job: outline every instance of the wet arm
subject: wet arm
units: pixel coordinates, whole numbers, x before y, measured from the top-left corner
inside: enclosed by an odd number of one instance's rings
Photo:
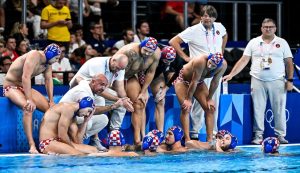
[[[69,145],[73,146],[70,138],[68,132],[74,112],[71,110],[67,108],[63,110],[62,110],[60,118],[58,124],[58,137],[65,143]]]
[[[187,93],[187,98],[185,99],[190,100],[191,100],[197,87],[198,83],[198,82],[201,78],[203,71],[204,67],[205,69],[204,65],[200,64],[202,65],[198,67],[197,65],[199,62],[195,62],[193,63],[197,63],[197,64],[193,64],[193,69],[191,70],[195,71],[193,73],[192,79],[189,86]]]
[[[33,52],[29,54],[24,63],[23,69],[22,80],[22,84],[24,91],[24,95],[25,93],[26,100],[32,100],[31,83],[31,78],[33,71],[38,64],[39,62],[39,55],[35,52]]]
[[[145,78],[145,81],[143,86],[141,90],[141,93],[146,93],[147,91],[148,86],[149,86],[153,79],[155,74],[155,72],[159,62],[159,58],[158,55],[155,55],[155,60],[147,71]]]
[[[219,82],[221,79],[221,78],[225,72],[227,68],[227,64],[225,60],[224,60],[220,70],[216,73],[212,80],[210,85],[208,99],[212,99],[213,96],[217,88],[218,88]]]
[[[52,73],[52,69],[51,65],[49,65],[46,70],[44,74],[45,76],[45,85],[48,96],[49,102],[53,102],[53,86]]]

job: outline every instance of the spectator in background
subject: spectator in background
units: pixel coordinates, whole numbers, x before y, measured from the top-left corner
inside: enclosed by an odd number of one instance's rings
[[[6,0],[3,5],[5,20],[5,26],[4,35],[9,35],[13,27],[14,23],[20,21],[22,14],[22,1],[20,0]]]
[[[108,56],[112,56],[120,49],[115,48],[117,47],[111,47],[113,48],[109,49]]]
[[[52,75],[54,80],[55,77],[62,85],[64,83],[63,78],[63,73],[54,73],[57,72],[61,72],[72,71],[71,65],[68,58],[66,58],[66,50],[64,46],[60,46],[61,52],[61,54],[57,62],[56,62],[52,64],[53,75]],[[72,74],[68,73],[68,79],[70,79],[74,76]]]
[[[12,30],[10,35],[14,37],[16,41],[16,43],[21,42],[19,41],[25,40],[28,45],[26,46],[29,46],[30,42],[28,38],[27,39],[28,33],[28,29],[26,24],[21,24],[23,23],[16,22],[13,26]]]
[[[30,23],[32,24],[33,36],[34,39],[39,39],[46,38],[47,34],[47,30],[45,29],[41,29],[40,24],[41,26],[41,14],[42,10],[45,6],[43,2],[39,0],[27,0],[27,15],[26,22]]]
[[[168,15],[166,17],[170,16],[169,17],[173,18],[180,27],[181,29],[185,29],[184,22],[184,2],[175,2],[168,1],[166,4],[164,13]],[[199,15],[194,12],[195,4],[196,3],[189,3],[188,6],[188,23],[189,25],[193,25],[196,24],[197,20],[199,22],[200,15]]]
[[[149,32],[150,34],[150,29],[149,24],[146,20],[142,20],[140,21],[136,24],[136,28],[137,34],[134,35],[134,42],[136,43],[140,43],[147,38],[148,38]]]
[[[126,45],[134,41],[134,32],[132,28],[126,28],[128,29],[124,29],[122,33],[123,39],[124,40],[120,40],[115,43],[113,47],[117,48],[118,49],[119,49],[125,45]]]
[[[5,1],[1,1],[0,4],[0,35],[1,37],[1,32],[5,31],[4,30],[5,24],[5,11],[3,7],[3,5]]]
[[[1,59],[2,55],[6,50],[5,46],[6,44],[5,40],[1,39],[0,40],[0,57]]]
[[[67,51],[69,49],[70,35],[69,29],[73,28],[72,27],[72,24],[70,11],[68,7],[66,5],[65,7],[66,1],[67,0],[55,0],[55,2],[53,5],[51,4],[47,6],[42,10],[41,19],[42,20],[41,24],[41,28],[43,29],[47,29],[48,31],[48,37],[47,39],[49,43],[55,43],[60,45],[64,45]]]
[[[99,56],[105,55],[109,49],[107,47],[104,43],[104,37],[103,28],[103,24],[101,23],[93,23],[93,21],[90,25],[90,32],[91,34],[89,38],[87,40],[86,38],[86,43],[91,45],[99,54]]]
[[[12,63],[12,61],[10,57],[8,56],[4,56],[6,57],[1,57],[0,60],[0,71],[4,73],[0,73],[0,84],[2,87],[4,79],[7,72],[9,68]]]
[[[2,56],[10,56],[12,60],[13,61],[18,58],[18,54],[16,52],[16,39],[14,37],[10,36],[7,37],[6,45],[6,49],[2,54]]]
[[[263,142],[264,126],[264,118],[267,101],[269,99],[274,115],[274,130],[281,144],[286,144],[289,142],[285,139],[286,133],[286,103],[287,91],[291,91],[293,88],[293,75],[294,71],[293,60],[293,56],[287,41],[275,35],[276,29],[276,24],[274,20],[269,18],[265,18],[262,23],[261,28],[262,35],[252,39],[245,48],[243,55],[235,65],[229,75],[224,76],[223,80],[228,81],[242,70],[248,63],[251,59],[251,69],[250,73],[251,77],[251,94],[253,102],[254,118],[253,130],[254,136],[252,143],[258,145]]]
[[[74,24],[71,32],[70,44],[69,51],[69,55],[77,48],[78,48],[86,44],[86,43],[83,39],[83,28],[82,26],[78,24]]]
[[[17,41],[16,51],[18,55],[18,56],[22,56],[23,54],[27,53],[29,49],[27,48],[29,48],[27,43],[26,40],[22,40],[18,42]]]
[[[78,48],[78,44],[76,44],[75,32],[73,31],[71,31],[70,34],[70,41],[68,53],[68,57],[71,57],[71,55],[74,51],[74,50]]]
[[[81,60],[84,56],[84,50],[83,52],[81,48],[78,48],[74,50],[71,55],[69,59],[71,65],[72,71],[78,71],[80,69],[81,65]]]
[[[78,4],[78,0],[68,0],[69,7],[71,12],[71,15],[73,23],[77,23],[78,21],[78,13],[79,9]],[[83,5],[83,21],[85,22],[89,16],[91,11],[90,6],[88,2],[88,0],[83,0],[82,7]],[[83,23],[86,24],[88,23]]]
[[[94,49],[93,49],[91,45],[86,45],[82,46],[82,47],[84,51],[84,59],[82,63],[82,64],[89,60],[90,59],[98,55],[97,51]]]

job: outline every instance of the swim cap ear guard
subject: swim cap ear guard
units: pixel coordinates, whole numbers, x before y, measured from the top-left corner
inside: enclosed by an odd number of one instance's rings
[[[156,151],[157,147],[161,144],[164,139],[164,136],[162,132],[156,129],[155,129],[151,131],[143,138],[142,146],[142,150],[145,150]]]
[[[182,139],[184,134],[182,129],[178,126],[173,126],[168,129],[171,130],[173,132],[175,140],[175,142],[180,141],[182,140],[180,139]]]
[[[161,58],[165,63],[168,62],[170,63],[174,61],[176,57],[176,50],[171,46],[167,46],[163,48],[161,52]]]
[[[158,137],[159,136],[157,136],[153,134],[150,134],[146,136],[143,138],[142,147],[143,152],[145,150],[156,151],[156,150],[160,143],[160,141]]]
[[[210,53],[208,57],[208,60],[210,60],[216,64],[218,69],[220,66],[221,68],[222,63],[224,59],[222,54],[218,52],[214,54]]]
[[[61,53],[60,47],[56,44],[53,43],[49,45],[44,49],[44,51],[46,58],[46,63],[47,63],[53,58],[60,55]]]
[[[158,43],[156,39],[152,37],[148,37],[150,38],[147,38],[140,43],[140,46],[141,48],[146,47],[154,51],[156,50],[157,46]]]
[[[94,103],[93,99],[90,97],[89,96],[82,98],[79,102],[79,109],[83,109],[88,107],[94,109],[95,106]]]
[[[267,137],[267,138],[263,140],[262,145],[262,151],[265,153],[274,153],[278,152],[278,151],[280,144],[279,140],[275,137]]]
[[[125,139],[122,133],[120,133],[122,132],[118,130],[114,130],[110,132],[108,136],[108,145],[111,146],[121,146],[125,145]]]

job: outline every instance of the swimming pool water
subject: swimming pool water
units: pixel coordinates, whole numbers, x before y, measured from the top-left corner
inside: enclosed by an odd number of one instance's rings
[[[177,154],[173,155],[169,154],[161,154],[154,156],[144,156],[133,158],[110,158],[79,156],[44,156],[40,155],[36,156],[32,155],[18,155],[14,156],[10,155],[0,155],[0,172],[24,172],[29,173],[34,172],[38,173],[57,172],[82,172],[113,173],[142,172],[148,173],[157,172],[184,172],[188,173],[193,172],[300,172],[300,146],[280,146],[280,156],[266,155],[261,152],[259,147],[244,147],[238,148],[239,152],[233,153],[219,153],[203,151],[195,151],[182,154]]]

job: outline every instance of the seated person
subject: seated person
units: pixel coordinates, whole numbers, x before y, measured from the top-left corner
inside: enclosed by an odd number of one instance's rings
[[[178,152],[185,152],[189,150],[185,147],[181,145],[181,141],[183,137],[184,134],[182,128],[178,126],[171,126],[167,131],[167,133],[165,138],[165,142],[166,143],[159,145],[156,151],[160,153]]]
[[[278,150],[280,145],[280,144],[279,140],[275,137],[267,137],[267,138],[263,140],[262,145],[262,150],[264,153],[271,154],[279,154]]]
[[[192,149],[209,150],[214,150],[218,152],[232,151],[236,146],[238,142],[237,138],[230,133],[229,131],[225,130],[221,130],[216,134],[216,138],[211,142],[203,142],[195,140],[191,140],[186,142],[185,144],[188,149]]]
[[[98,152],[97,148],[95,147],[82,144],[76,144],[71,141],[82,140],[88,121],[93,114],[94,110],[94,100],[90,97],[84,97],[77,103],[60,103],[50,108],[45,114],[42,120],[40,128],[39,137],[40,141],[39,148],[41,153],[48,154],[60,154],[81,155],[89,153],[94,153]],[[84,117],[84,122],[79,126],[77,131],[68,130],[75,125],[77,126],[75,121],[76,117]],[[77,139],[71,139],[75,137]]]
[[[164,138],[164,136],[162,132],[156,129],[155,129],[151,131],[143,138],[142,145],[142,149],[146,155],[151,155],[155,152],[156,152],[157,147],[163,142]]]
[[[108,142],[109,148],[108,152],[100,153],[94,153],[89,155],[94,156],[111,156],[116,157],[129,156],[133,157],[134,156],[138,156],[138,154],[134,152],[126,152],[122,151],[122,147],[125,143],[125,139],[121,131],[117,130],[114,130],[110,132],[107,140]]]

